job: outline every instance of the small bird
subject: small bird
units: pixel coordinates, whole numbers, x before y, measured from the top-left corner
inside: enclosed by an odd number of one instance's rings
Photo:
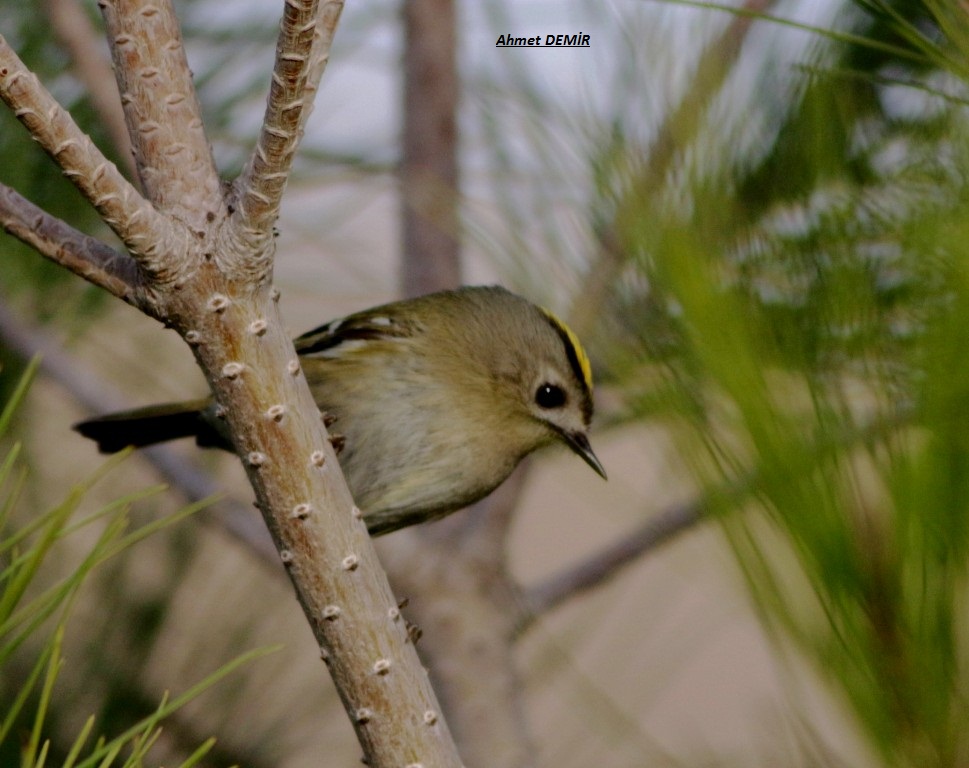
[[[500,484],[528,453],[559,440],[581,457],[604,479],[607,475],[588,442],[588,431],[593,412],[590,362],[574,333],[550,312],[502,288],[477,286],[445,291],[375,307],[335,320],[295,339],[295,347],[316,403],[341,437],[340,465],[372,536],[445,516],[484,497]],[[232,449],[230,438],[211,398],[131,410],[76,423],[75,430],[97,442],[102,452],[114,453],[129,445],[138,447],[192,435],[200,446]]]

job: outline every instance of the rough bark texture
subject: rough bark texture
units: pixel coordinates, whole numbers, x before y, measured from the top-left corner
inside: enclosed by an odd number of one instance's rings
[[[273,227],[302,125],[325,61],[341,3],[287,0],[280,34],[265,129],[242,178],[226,194],[216,172],[171,3],[166,0],[100,0],[144,198],[108,162],[0,37],[0,97],[120,236],[131,258],[113,252],[44,214],[7,189],[0,194],[0,222],[43,253],[173,327],[192,348],[230,430],[265,519],[356,731],[369,766],[457,766],[461,763],[363,523],[347,489],[277,307],[278,294],[271,285]]]

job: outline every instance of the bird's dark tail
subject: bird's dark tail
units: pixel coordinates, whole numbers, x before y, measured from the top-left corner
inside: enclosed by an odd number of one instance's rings
[[[105,415],[75,424],[73,428],[82,435],[95,441],[102,453],[115,453],[128,446],[142,447],[165,441],[186,437],[195,437],[199,445],[220,446],[226,444],[203,416],[203,411],[209,404],[209,400],[196,400],[187,402],[158,405]]]

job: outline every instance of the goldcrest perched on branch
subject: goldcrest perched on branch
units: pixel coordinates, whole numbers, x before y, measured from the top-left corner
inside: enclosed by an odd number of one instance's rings
[[[468,287],[393,303],[356,313],[300,336],[294,343],[316,402],[344,439],[339,463],[372,535],[378,535],[449,514],[484,497],[504,480],[525,455],[556,440],[565,443],[605,479],[605,473],[586,437],[593,411],[591,371],[586,355],[575,335],[551,313],[500,287]],[[128,411],[81,422],[74,429],[97,442],[102,452],[117,452],[128,445],[141,446],[193,435],[199,445],[231,449],[230,438],[211,398]]]

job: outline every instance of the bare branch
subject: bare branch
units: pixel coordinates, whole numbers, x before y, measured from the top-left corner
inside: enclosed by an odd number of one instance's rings
[[[176,16],[169,0],[100,0],[125,115],[142,186],[148,198],[163,212],[170,213],[197,233],[206,232],[208,222],[224,217],[225,207],[220,182],[204,127]]]
[[[518,627],[518,632],[524,632],[537,617],[553,609],[564,601],[601,585],[618,575],[622,568],[689,529],[704,519],[704,504],[699,499],[674,506],[652,517],[632,533],[624,534],[615,542],[581,562],[548,579],[543,583],[528,589],[524,597],[525,613]]]
[[[34,248],[42,255],[132,305],[150,312],[151,306],[142,301],[142,276],[135,261],[128,256],[77,230],[41,209],[7,186],[0,184],[0,225],[7,232]]]
[[[258,253],[264,251],[272,236],[272,228],[278,216],[279,206],[305,122],[312,108],[312,101],[329,56],[330,47],[343,4],[342,0],[321,3],[317,0],[292,0],[286,2],[277,45],[275,65],[262,130],[255,148],[238,182],[238,210],[233,219],[241,237]]]
[[[601,585],[616,575],[622,568],[702,521],[714,510],[736,509],[758,489],[763,479],[761,472],[754,468],[718,488],[710,490],[693,500],[670,508],[646,521],[640,528],[578,564],[528,590],[524,597],[524,613],[518,625],[518,632],[524,631],[537,617],[575,595]],[[895,402],[888,413],[878,412],[843,425],[838,431],[828,434],[823,441],[811,446],[809,454],[815,462],[821,457],[885,439],[894,432],[911,424],[916,412],[911,403]]]
[[[92,204],[146,270],[165,282],[166,260],[172,244],[185,239],[187,235],[154,210],[123,177],[115,166],[104,156],[11,49],[4,38],[0,35],[0,99],[9,107],[38,143],[60,166],[66,175]]]
[[[229,298],[225,275],[205,268],[172,299],[174,316],[192,321],[190,343],[212,389],[270,531],[371,767],[388,768],[410,762],[430,766],[457,766],[461,764],[443,715],[409,637],[360,511],[354,505],[318,411],[278,311],[275,294],[268,285]]]
[[[173,13],[167,0],[101,0],[143,186],[164,211],[156,211],[125,182],[0,38],[0,95],[109,220],[143,269],[145,284],[165,321],[189,343],[205,375],[279,553],[371,767],[380,768],[405,765],[460,766],[460,760],[437,700],[411,641],[359,510],[355,507],[277,306],[279,295],[269,282],[272,263],[271,247],[239,238],[238,225],[249,226],[243,215],[228,229],[209,152],[202,150],[201,124]],[[322,32],[319,49],[313,42],[304,54],[325,56],[329,35]],[[288,172],[291,156],[269,172]],[[294,104],[280,103],[282,117]],[[288,0],[287,6],[301,7],[301,0]]]
[[[326,0],[319,11],[320,21],[318,28],[313,40],[313,45],[310,60],[310,66],[305,85],[307,95],[305,99],[306,104],[301,116],[300,131],[302,131],[315,106],[315,98],[318,91],[319,85],[329,60],[332,43],[336,29],[344,4],[343,0]]]
[[[99,32],[91,22],[79,0],[46,0],[47,17],[58,39],[70,55],[74,72],[85,87],[100,120],[131,178],[137,178],[137,171],[132,155],[132,149],[119,96],[106,46]]]

